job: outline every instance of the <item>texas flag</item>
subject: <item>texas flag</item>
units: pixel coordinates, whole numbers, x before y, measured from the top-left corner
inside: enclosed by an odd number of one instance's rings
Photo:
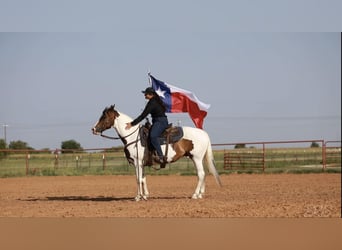
[[[150,80],[152,87],[161,98],[164,103],[166,107],[166,112],[173,113],[188,112],[196,127],[203,129],[203,121],[207,114],[207,110],[209,109],[210,105],[202,102],[191,92],[161,81],[155,78],[150,74],[149,75]]]

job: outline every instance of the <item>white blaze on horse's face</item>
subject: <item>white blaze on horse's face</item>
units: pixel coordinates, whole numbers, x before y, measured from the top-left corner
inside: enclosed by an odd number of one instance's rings
[[[95,135],[99,135],[101,133],[99,132],[98,132],[96,128],[98,123],[98,122],[91,128],[93,129],[91,129],[93,134]]]

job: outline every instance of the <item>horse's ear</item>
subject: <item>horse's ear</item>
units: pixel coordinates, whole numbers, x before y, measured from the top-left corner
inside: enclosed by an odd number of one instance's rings
[[[116,104],[112,105],[111,104],[110,109],[114,109],[115,107],[115,105]]]

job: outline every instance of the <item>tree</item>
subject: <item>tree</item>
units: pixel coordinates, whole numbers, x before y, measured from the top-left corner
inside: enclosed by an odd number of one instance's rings
[[[0,139],[0,149],[6,149],[6,143],[4,139]]]
[[[72,153],[76,151],[82,151],[83,149],[80,144],[76,141],[72,139],[71,140],[63,141],[61,144],[62,153]]]
[[[321,146],[316,142],[312,142],[310,147],[313,148],[318,148]]]
[[[0,150],[2,149],[6,149],[6,144],[4,139],[0,139]],[[6,155],[6,152],[2,152],[0,151],[0,160],[1,158],[2,157]]]
[[[12,141],[10,142],[8,147],[10,148],[8,149],[25,149],[32,150],[34,149],[27,144],[29,143],[19,140],[15,141]]]
[[[246,148],[246,145],[244,144],[236,144],[234,148],[235,148],[235,149]]]

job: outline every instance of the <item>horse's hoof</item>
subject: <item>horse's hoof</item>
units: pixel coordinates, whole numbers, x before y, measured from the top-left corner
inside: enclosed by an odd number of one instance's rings
[[[203,199],[202,194],[193,194],[192,199],[202,199],[202,197]]]
[[[148,197],[149,196],[144,196],[146,195],[142,196],[143,200],[147,201]]]
[[[136,196],[135,199],[135,201],[140,201],[141,200],[140,196]]]

